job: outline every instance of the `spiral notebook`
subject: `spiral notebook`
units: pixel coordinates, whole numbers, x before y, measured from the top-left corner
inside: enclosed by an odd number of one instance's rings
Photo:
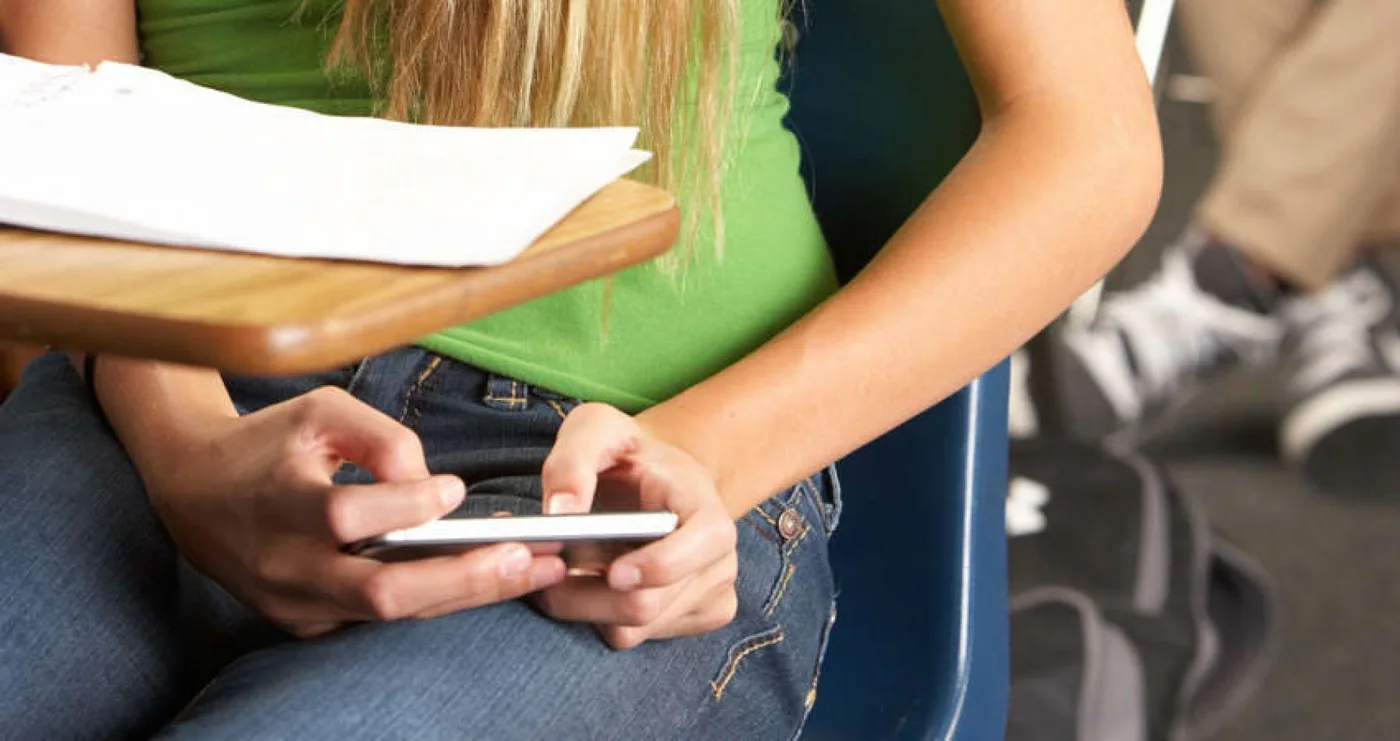
[[[0,224],[132,241],[265,254],[433,266],[494,265],[511,260],[591,195],[648,160],[649,153],[635,149],[637,130],[630,128],[562,129],[496,129],[420,126],[370,118],[338,117],[248,101],[140,67],[106,62],[94,68],[49,65],[0,54]]]

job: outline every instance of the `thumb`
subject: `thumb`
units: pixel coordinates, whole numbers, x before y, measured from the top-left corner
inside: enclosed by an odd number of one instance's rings
[[[430,477],[420,439],[414,432],[400,423],[336,387],[326,387],[304,395],[300,401],[305,405],[304,418],[314,429],[316,436],[340,456],[370,472],[376,480],[383,482],[420,481]]]
[[[640,429],[631,417],[612,407],[601,404],[587,404],[578,407],[568,416],[559,431],[554,446],[541,471],[541,482],[544,495],[544,512],[549,515],[586,513],[591,511],[597,488],[599,474],[617,465],[623,457],[635,449]]]

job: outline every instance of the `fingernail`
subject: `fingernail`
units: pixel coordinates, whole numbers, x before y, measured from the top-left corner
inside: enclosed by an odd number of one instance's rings
[[[549,500],[547,513],[551,515],[555,515],[572,513],[576,511],[578,506],[578,496],[566,493],[553,495]]]
[[[458,477],[441,477],[438,482],[440,499],[443,507],[454,507],[461,503],[465,495],[465,485]]]
[[[501,557],[499,563],[500,574],[505,578],[512,579],[517,578],[525,574],[532,562],[532,554],[524,547],[510,547]]]
[[[610,587],[617,590],[630,590],[640,585],[643,576],[637,566],[623,564],[612,567],[608,573]]]
[[[529,583],[532,591],[552,586],[560,582],[565,575],[563,565],[556,561],[542,560],[537,562],[531,567]]]

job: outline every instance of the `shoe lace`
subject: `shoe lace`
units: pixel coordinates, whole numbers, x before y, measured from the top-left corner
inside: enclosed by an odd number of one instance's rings
[[[1137,382],[1143,395],[1162,399],[1174,394],[1186,383],[1236,357],[1255,363],[1266,362],[1276,347],[1279,331],[1271,319],[1228,306],[1204,292],[1197,286],[1188,256],[1182,250],[1170,250],[1163,257],[1161,268],[1151,279],[1134,289],[1116,294],[1105,300],[1099,320],[1102,327],[1121,331],[1130,345],[1137,367]]]
[[[1294,369],[1289,382],[1297,391],[1303,392],[1324,386],[1351,372],[1372,367],[1378,362],[1370,341],[1373,330],[1390,316],[1393,306],[1391,294],[1386,285],[1370,270],[1360,269],[1339,279],[1321,294],[1297,299],[1286,307],[1285,314],[1296,336],[1293,358]]]

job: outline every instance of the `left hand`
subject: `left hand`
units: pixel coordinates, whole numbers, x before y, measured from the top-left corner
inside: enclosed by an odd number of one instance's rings
[[[548,514],[587,513],[599,499],[610,509],[665,510],[676,513],[681,521],[673,534],[615,559],[607,568],[605,578],[571,578],[536,595],[539,607],[554,619],[595,623],[606,643],[617,649],[630,649],[646,641],[705,633],[729,624],[738,608],[734,583],[737,575],[736,528],[719,496],[713,474],[690,454],[650,434],[639,422],[615,408],[595,403],[578,406],[566,419],[541,474]]]

